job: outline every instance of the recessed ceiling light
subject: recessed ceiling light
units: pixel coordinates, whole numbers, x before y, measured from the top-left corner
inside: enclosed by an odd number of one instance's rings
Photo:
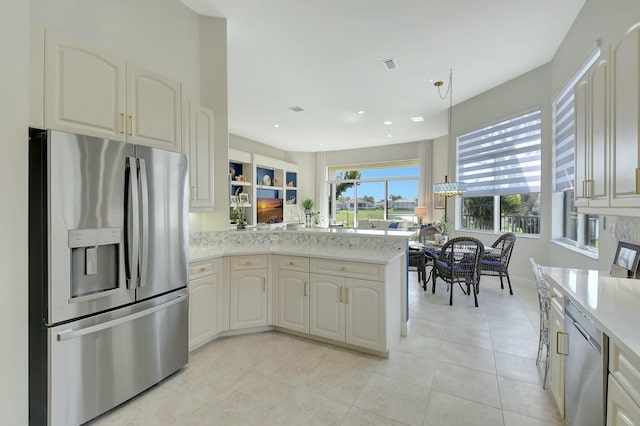
[[[392,121],[384,121],[383,124],[386,125],[392,125]]]
[[[393,136],[391,134],[387,134],[387,138],[391,138]]]
[[[420,116],[416,116],[418,117],[412,117],[409,119],[413,122],[423,122],[424,120],[424,118]]]
[[[275,128],[279,128],[280,127],[279,124],[274,124],[273,127]]]
[[[356,112],[358,113],[356,114],[362,115],[366,112],[364,110],[360,110]]]
[[[288,109],[294,112],[301,112],[305,110],[302,107],[298,106],[293,106]]]

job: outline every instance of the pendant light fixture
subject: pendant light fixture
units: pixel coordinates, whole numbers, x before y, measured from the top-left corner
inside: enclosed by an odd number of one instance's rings
[[[453,160],[453,142],[454,144],[452,133],[452,108],[453,104],[452,81],[452,69],[450,69],[449,76],[449,80],[445,94],[441,94],[441,87],[445,85],[443,81],[437,81],[433,84],[438,90],[438,94],[441,99],[446,99],[447,95],[449,96],[448,123],[448,134],[449,138],[448,153],[448,173],[451,169],[451,165]],[[466,183],[457,181],[449,182],[448,180],[448,176],[445,176],[444,182],[434,183],[433,186],[433,193],[446,197],[452,197],[462,195],[466,189]],[[445,221],[447,216],[447,204],[445,199]]]

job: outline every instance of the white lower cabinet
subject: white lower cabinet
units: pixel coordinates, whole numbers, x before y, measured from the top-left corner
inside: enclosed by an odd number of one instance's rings
[[[230,298],[230,321],[229,325],[231,330],[255,327],[268,325],[268,297],[269,293],[267,259],[267,255],[257,256],[236,256],[231,259],[231,269],[229,278]]]
[[[386,351],[385,290],[385,283],[349,278],[311,273],[310,278],[310,334],[378,351]]]
[[[283,328],[305,333],[309,333],[309,272],[304,272],[279,269],[278,274],[278,325]]]
[[[562,298],[553,297],[551,303],[551,307],[549,315],[550,325],[549,337],[550,336],[549,360],[548,385],[562,417],[564,417],[564,378],[565,374],[564,369],[564,355],[560,355],[564,352],[563,342],[565,341],[564,324],[564,310]],[[554,294],[553,288],[551,293]]]
[[[190,264],[189,298],[189,350],[191,351],[199,347],[213,339],[217,333],[218,278],[217,269],[217,259],[198,262],[194,262]]]
[[[607,426],[640,426],[640,407],[629,395],[612,375],[609,375],[608,381],[607,402]]]

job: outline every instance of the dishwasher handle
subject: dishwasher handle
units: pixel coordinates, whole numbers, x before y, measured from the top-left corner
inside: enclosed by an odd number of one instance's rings
[[[572,319],[570,319],[573,325],[576,329],[585,339],[590,346],[591,346],[599,353],[601,352],[601,348],[599,344],[593,340],[587,331],[576,321]]]

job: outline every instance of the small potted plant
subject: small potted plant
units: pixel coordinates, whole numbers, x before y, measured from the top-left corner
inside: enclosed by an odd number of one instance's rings
[[[440,221],[440,222],[435,225],[436,228],[441,235],[440,243],[445,244],[448,240],[448,235],[451,229],[450,230],[450,225],[448,221],[447,220],[446,216],[443,216]]]
[[[312,224],[312,219],[317,213],[313,210],[315,205],[314,201],[312,199],[308,198],[302,202],[302,206],[304,210],[306,222],[305,223],[306,228],[310,228]]]

